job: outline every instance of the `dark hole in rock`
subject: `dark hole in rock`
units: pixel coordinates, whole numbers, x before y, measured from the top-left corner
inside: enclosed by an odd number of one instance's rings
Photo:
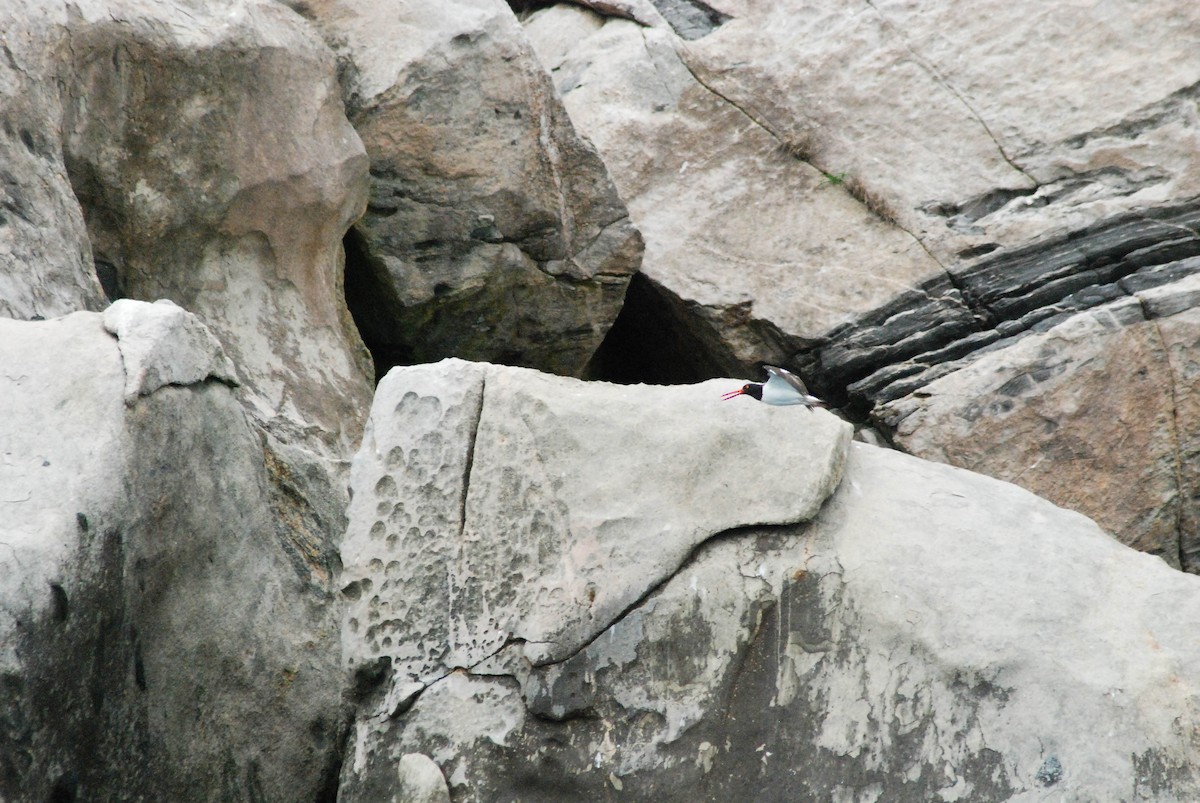
[[[147,685],[144,661],[139,638],[138,638],[136,629],[131,628],[131,638],[133,645],[133,664],[135,685],[142,691],[147,690]]]
[[[382,656],[376,660],[361,665],[354,671],[353,692],[354,699],[361,702],[382,685],[389,675],[391,663],[389,657]]]
[[[701,0],[650,0],[680,37],[686,40],[695,40],[706,36],[733,17],[713,8]]]
[[[48,798],[48,803],[73,803],[76,799],[76,791],[78,783],[73,772],[68,772],[58,778],[53,787]]]
[[[508,4],[515,14],[527,14],[540,9],[550,7],[558,4],[559,0],[508,0]]]
[[[344,238],[345,262],[344,286],[346,303],[361,336],[372,357],[377,381],[393,366],[413,363],[409,349],[391,343],[382,335],[391,329],[390,311],[397,308],[398,302],[391,289],[386,267],[381,261],[370,256],[359,232],[352,228]]]
[[[50,588],[52,596],[52,616],[55,621],[61,623],[67,621],[69,614],[69,604],[67,595],[63,587],[57,583],[51,583]]]
[[[585,378],[624,384],[690,384],[721,376],[725,373],[704,343],[692,333],[681,304],[641,273],[634,275],[627,289],[624,304],[612,327],[589,363],[584,374]]]
[[[107,299],[111,302],[126,297],[122,285],[117,267],[111,262],[97,258],[94,262],[94,270]]]

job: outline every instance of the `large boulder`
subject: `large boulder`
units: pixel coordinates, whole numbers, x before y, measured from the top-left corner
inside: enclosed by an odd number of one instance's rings
[[[435,762],[455,800],[754,799],[1004,800],[1047,795],[1076,799],[1190,800],[1200,793],[1194,742],[1200,657],[1191,622],[1200,614],[1200,580],[1117,543],[1089,520],[1006,483],[875,447],[845,443],[846,427],[822,412],[715,401],[721,383],[663,390],[575,384],[510,370],[446,363],[394,372],[384,379],[354,474],[355,497],[346,542],[350,627],[344,637],[364,697],[340,791],[343,800],[383,800],[416,775],[432,795],[442,788],[423,755]]]
[[[348,597],[343,652],[367,696],[356,725],[355,754],[347,765],[342,792],[349,799],[376,799],[397,773],[386,757],[396,747],[394,718],[456,671],[473,671],[517,643],[529,660],[548,665],[560,662],[592,643],[672,577],[707,542],[720,534],[762,524],[785,524],[811,520],[839,479],[851,428],[828,413],[720,400],[721,382],[678,388],[627,387],[552,377],[529,370],[452,361],[393,370],[380,384],[363,446],[352,467],[353,500],[342,550],[344,595]]]
[[[173,305],[121,301],[102,315],[82,312],[43,322],[0,321],[3,415],[0,421],[0,778],[0,798],[8,800],[104,800],[315,799],[335,787],[345,717],[336,607],[328,595],[332,555],[317,555],[307,568],[303,525],[276,514],[283,492],[264,463],[264,441],[235,396],[227,358],[196,317]]]
[[[622,18],[604,18],[577,7],[557,6],[535,14],[525,26],[577,127],[596,143],[647,245],[641,273],[649,280],[643,291],[664,297],[662,319],[686,330],[693,346],[670,356],[694,362],[694,379],[740,373],[756,362],[784,363],[803,344],[877,306],[941,270],[917,239],[835,185],[780,133],[760,124],[744,104],[733,102],[698,79],[683,40],[665,23],[651,29]],[[653,350],[662,346],[649,336],[634,348]]]
[[[580,375],[617,315],[629,280],[641,260],[641,241],[594,147],[578,136],[510,8],[501,0],[456,0],[450,3],[393,6],[321,0],[295,4],[315,20],[341,56],[349,112],[371,159],[371,195],[367,212],[354,228],[348,289],[356,318],[382,372],[390,366],[454,356],[523,365],[569,375]]]
[[[303,20],[281,4],[259,0],[202,8],[166,3],[149,5],[132,0],[115,4],[86,2],[62,9],[49,23],[61,31],[55,54],[64,88],[62,130],[67,169],[86,218],[95,258],[111,273],[113,294],[148,300],[168,298],[200,316],[219,337],[237,366],[244,399],[274,437],[337,457],[356,447],[370,391],[371,367],[345,305],[342,287],[342,235],[365,207],[368,164],[362,145],[344,114],[331,51]]]

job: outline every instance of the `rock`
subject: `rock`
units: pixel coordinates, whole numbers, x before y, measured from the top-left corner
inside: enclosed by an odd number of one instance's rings
[[[691,380],[747,372],[756,362],[785,363],[801,344],[876,307],[942,270],[913,236],[881,218],[792,152],[786,137],[759,124],[750,113],[709,87],[694,69],[684,43],[668,29],[646,29],[628,20],[600,18],[581,9],[559,6],[533,14],[525,29],[554,80],[574,124],[596,144],[647,244],[642,270],[650,282],[647,291],[657,295],[707,360]],[[639,347],[652,350],[659,345],[647,338]],[[701,42],[723,35],[730,22]]]
[[[348,763],[341,794],[367,800],[379,793],[380,754],[390,751],[390,721],[411,705],[422,706],[429,689],[414,700],[413,681],[429,687],[455,672],[472,671],[511,644],[521,644],[532,662],[555,663],[582,649],[653,592],[711,538],[747,527],[810,520],[837,483],[852,428],[825,412],[719,400],[729,381],[685,387],[626,387],[546,376],[529,370],[454,361],[392,370],[380,383],[362,448],[352,467],[353,498],[342,553],[348,619],[342,651],[358,678],[363,702],[355,739],[356,756]],[[763,459],[779,459],[780,471],[763,471]]]
[[[1006,397],[1016,415],[1002,431],[969,412],[1008,380],[963,368],[980,359],[1019,368],[1034,359],[1017,337],[1054,326],[1077,312],[1088,328],[1091,312],[1149,287],[1175,283],[1200,268],[1199,182],[1191,101],[1200,66],[1179,56],[1188,31],[1200,29],[1200,13],[1127,15],[1063,8],[1032,15],[1018,4],[999,5],[983,30],[977,8],[877,2],[859,13],[776,4],[728,3],[719,8],[731,18],[688,42],[659,21],[651,29],[561,6],[534,13],[525,24],[579,129],[596,141],[647,241],[643,280],[632,284],[626,308],[592,375],[623,381],[692,381],[723,373],[754,376],[760,362],[782,364],[802,374],[816,392],[915,453],[1011,479],[1094,517],[1123,540],[1184,565],[1192,536],[1179,507],[1191,492],[1181,474],[1193,447],[1174,435],[1172,387],[1183,400],[1155,326],[1139,327],[1126,342],[1156,380],[1128,382],[1119,360],[1087,363],[1088,391],[1075,389],[1073,371],[1034,405]],[[1113,413],[1112,387],[1120,387],[1120,407],[1137,413],[1127,432],[1111,433],[1107,415],[1089,413],[1072,399],[1082,392]],[[870,227],[840,216],[842,207],[873,218]],[[1026,103],[1013,100],[1044,82],[1048,87]],[[1100,60],[1102,52],[1122,52],[1130,61]],[[1147,36],[1162,38],[1163,48],[1147,47]],[[1088,355],[1101,347],[1079,342]]]
[[[741,529],[703,545],[656,589],[595,639],[561,661],[541,664],[522,655],[528,644],[509,645],[488,667],[456,672],[430,686],[391,729],[393,751],[424,751],[443,769],[456,800],[655,799],[941,799],[1003,800],[1050,795],[1072,799],[1193,799],[1199,792],[1193,746],[1197,646],[1189,624],[1200,611],[1200,581],[1118,544],[1089,521],[1006,483],[873,447],[852,444],[841,484],[813,524]]]
[[[396,793],[393,798],[396,803],[450,803],[449,792],[444,778],[439,768],[429,757],[422,754],[406,754],[400,758],[398,765],[399,785]]]
[[[21,1],[0,5],[0,30],[6,31],[4,57],[0,62],[0,107],[5,111],[0,126],[0,263],[0,317],[23,319],[56,317],[80,309],[99,310],[106,302],[94,270],[91,250],[81,210],[73,192],[63,160],[61,133],[62,102],[54,82],[45,79],[54,73],[53,50],[61,44],[62,34],[45,21],[51,14],[47,4]]]
[[[224,378],[187,370],[211,356],[212,335],[173,305],[124,303],[101,314],[82,312],[43,322],[0,321],[0,391],[5,415],[0,420],[0,775],[0,798],[7,800],[104,800],[315,799],[335,786],[345,717],[337,609],[320,583],[294,566],[291,522],[275,517],[277,489],[263,463],[264,443]],[[149,376],[170,377],[170,384],[133,384],[131,348],[151,357]],[[179,350],[189,341],[205,346],[198,353]],[[105,321],[118,324],[119,340],[105,331]]]
[[[617,315],[629,279],[641,259],[641,241],[595,149],[575,132],[511,10],[500,0],[458,0],[449,4],[406,6],[400,9],[328,0],[305,5],[344,59],[350,114],[371,158],[371,196],[367,214],[356,224],[348,290],[361,328],[381,368],[451,356],[532,366],[578,376]]]
[[[53,21],[65,30],[58,68],[64,87],[62,131],[67,170],[84,210],[96,260],[112,265],[125,296],[147,300],[168,298],[195,314],[211,328],[239,368],[243,395],[258,418],[280,438],[337,458],[354,449],[370,395],[370,366],[343,300],[341,237],[366,204],[368,163],[360,141],[344,116],[332,52],[295,14],[278,3],[253,0],[207,9],[129,1],[120,4],[83,2]]]
[[[105,330],[117,338],[126,376],[125,402],[132,405],[139,397],[147,395],[166,385],[192,385],[212,378],[236,386],[233,367],[216,339],[195,316],[165,299],[152,304],[122,298],[106,308],[102,319]]]
[[[1126,543],[1162,557],[1173,566],[1194,570],[1200,546],[1189,523],[1195,518],[1194,500],[1200,492],[1187,458],[1197,450],[1193,411],[1196,404],[1188,364],[1200,338],[1200,320],[1190,308],[1200,292],[1200,275],[1194,273],[1174,282],[1142,290],[1127,284],[1133,295],[1068,317],[1045,330],[997,344],[986,353],[922,387],[916,393],[880,406],[878,416],[894,430],[894,441],[908,452],[1011,480],[1055,502],[1090,515]]]

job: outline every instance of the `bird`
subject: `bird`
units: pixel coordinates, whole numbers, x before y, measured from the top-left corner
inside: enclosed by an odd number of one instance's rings
[[[789,405],[803,405],[811,411],[813,407],[828,408],[828,404],[815,396],[810,395],[804,383],[799,377],[787,370],[776,366],[764,365],[769,377],[765,383],[747,383],[740,389],[726,393],[722,396],[722,400],[729,400],[741,395],[749,396],[767,404],[780,406]]]

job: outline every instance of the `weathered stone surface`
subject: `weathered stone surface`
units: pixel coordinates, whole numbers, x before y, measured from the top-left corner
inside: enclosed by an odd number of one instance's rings
[[[236,383],[233,367],[217,340],[195,316],[166,299],[150,304],[123,298],[111,304],[103,313],[103,328],[118,339],[126,379],[125,400],[131,405],[138,397],[148,395],[166,385],[190,385],[212,378],[232,385]]]
[[[604,19],[577,8],[555,7],[535,14],[525,26],[543,62],[550,71],[576,126],[596,143],[647,245],[642,271],[672,306],[709,359],[707,376],[745,372],[754,362],[786,362],[805,340],[816,338],[941,271],[910,234],[884,221],[809,164],[787,152],[786,137],[763,127],[743,108],[710,89],[692,68],[683,42],[667,27],[646,28],[624,19]],[[722,35],[731,22],[700,42]]]
[[[1159,555],[1173,565],[1194,570],[1199,544],[1192,525],[1198,488],[1189,458],[1197,451],[1195,392],[1190,376],[1191,353],[1200,340],[1200,320],[1192,310],[1200,293],[1200,273],[1146,290],[1127,284],[1132,296],[1071,316],[1041,332],[998,344],[985,354],[877,410],[878,418],[893,430],[896,443],[909,452],[1010,480],[1062,505],[1087,513],[1128,544]]]
[[[742,530],[706,544],[659,589],[588,645],[562,662],[537,667],[520,654],[528,645],[512,645],[488,665],[435,682],[390,728],[396,751],[426,751],[442,768],[457,800],[758,799],[1000,800],[1041,798],[1189,800],[1200,794],[1195,753],[1197,644],[1190,624],[1200,612],[1200,581],[1116,543],[1089,521],[1003,482],[855,443],[841,485],[812,525]],[[390,763],[377,755],[378,773]]]
[[[439,768],[429,757],[422,754],[406,754],[400,758],[398,765],[399,785],[393,799],[398,803],[450,803],[449,790]]]
[[[946,363],[965,357],[997,340],[1025,332],[1075,312],[1092,308],[1142,289],[1173,282],[1200,270],[1200,209],[1192,202],[1098,222],[1084,229],[988,257],[954,270],[952,277],[940,277],[832,332],[806,356],[797,356],[797,362],[835,387],[848,388],[850,400],[866,407],[910,394],[949,368]]]
[[[96,260],[112,266],[122,295],[149,300],[169,298],[200,317],[214,331],[239,369],[244,396],[258,417],[281,438],[339,457],[355,447],[369,396],[370,366],[345,306],[341,285],[343,233],[366,205],[367,160],[360,141],[344,116],[331,52],[300,18],[279,3],[254,0],[203,8],[164,3],[150,5],[129,0],[118,4],[85,2],[59,12],[63,32],[58,67],[65,88],[62,127],[67,169],[85,214]]]
[[[368,799],[380,789],[381,756],[390,750],[388,718],[402,712],[423,688],[458,670],[478,666],[509,644],[522,643],[530,661],[559,662],[591,642],[672,574],[703,543],[721,533],[755,525],[796,523],[811,518],[837,483],[852,428],[827,413],[719,399],[728,381],[684,387],[627,387],[553,377],[528,370],[453,361],[393,370],[380,384],[365,438],[352,470],[353,497],[342,555],[348,609],[342,650],[369,695],[357,725],[355,757],[348,765],[342,794]],[[779,472],[762,471],[763,460],[778,460]]]
[[[263,465],[263,443],[227,383],[203,379],[144,390],[128,404],[121,342],[105,331],[101,314],[77,313],[45,322],[0,321],[0,609],[0,798],[7,800],[106,800],[315,799],[333,788],[344,721],[336,610],[323,586],[296,568],[290,554],[290,522],[274,517],[272,477]],[[178,332],[157,326],[164,306],[129,303],[120,328],[151,354],[169,354],[173,344],[146,342],[148,332],[170,337]]]
[[[440,4],[374,5],[330,0],[305,4],[344,59],[350,114],[371,159],[371,198],[367,213],[355,227],[354,245],[359,254],[348,285],[357,320],[381,367],[453,356],[531,366],[568,375],[580,374],[617,314],[629,279],[641,259],[641,241],[596,151],[575,132],[512,12],[502,0],[460,0]]]
[[[82,214],[68,179],[62,155],[61,125],[62,105],[57,86],[49,78],[55,74],[53,51],[61,42],[62,32],[48,22],[53,14],[46,3],[35,0],[8,0],[0,6],[0,30],[5,32],[3,56],[0,60],[0,166],[0,286],[0,316],[21,319],[54,317],[83,309],[99,310],[106,303],[94,271],[91,250]]]

